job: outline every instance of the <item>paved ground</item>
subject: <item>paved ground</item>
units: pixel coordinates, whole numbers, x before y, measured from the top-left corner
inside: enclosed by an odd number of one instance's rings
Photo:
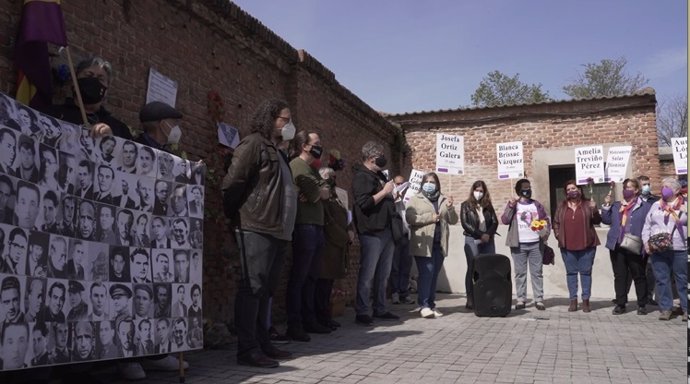
[[[407,312],[414,306],[393,306],[394,311],[403,317],[401,322],[378,322],[371,328],[355,325],[352,309],[348,308],[344,317],[338,319],[344,327],[329,335],[313,335],[310,343],[293,342],[280,347],[295,353],[295,358],[285,362],[278,369],[260,369],[236,365],[234,350],[209,350],[184,354],[191,367],[187,372],[186,383],[422,383],[426,384],[461,383],[679,383],[687,381],[686,326],[679,317],[667,322],[659,321],[657,308],[647,316],[638,316],[631,305],[627,314],[612,316],[610,298],[593,301],[593,311],[588,314],[582,312],[568,313],[566,298],[546,300],[547,311],[538,311],[530,304],[526,310],[514,311],[506,318],[480,318],[462,308],[465,300],[458,295],[440,295],[439,309],[447,315],[437,319],[420,319],[416,313]],[[180,381],[174,373],[149,372],[148,383],[175,383]],[[106,370],[97,375],[107,383],[121,383],[114,370]]]

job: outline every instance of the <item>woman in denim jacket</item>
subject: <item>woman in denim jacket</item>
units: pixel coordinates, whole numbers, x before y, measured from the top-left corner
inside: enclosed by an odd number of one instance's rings
[[[648,259],[641,244],[639,249],[635,252],[619,247],[625,235],[629,234],[641,238],[641,232],[652,202],[641,198],[639,182],[635,179],[626,179],[623,183],[623,200],[611,204],[611,196],[607,195],[602,206],[602,222],[610,226],[605,247],[610,250],[611,259],[613,263],[614,285],[616,296],[616,305],[613,310],[613,315],[624,314],[627,300],[628,284],[628,273],[634,281],[638,306],[637,315],[647,315],[646,305],[649,301],[649,289],[645,272]]]

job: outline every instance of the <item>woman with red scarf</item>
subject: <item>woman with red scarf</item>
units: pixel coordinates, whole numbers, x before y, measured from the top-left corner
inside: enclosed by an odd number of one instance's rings
[[[643,250],[641,239],[641,234],[645,219],[652,204],[651,200],[645,200],[640,197],[640,186],[637,179],[626,179],[623,183],[623,200],[611,204],[611,195],[606,196],[602,208],[602,222],[610,226],[607,237],[606,246],[610,251],[611,259],[613,263],[614,281],[614,287],[616,295],[616,304],[613,310],[614,315],[625,313],[626,308],[628,287],[627,280],[628,273],[634,281],[638,306],[637,315],[647,315],[646,305],[649,300],[646,275],[647,254]],[[639,239],[639,243],[633,241]]]
[[[651,254],[652,267],[656,278],[656,289],[660,311],[659,320],[670,320],[672,314],[673,298],[670,277],[671,271],[675,280],[683,313],[682,320],[687,321],[688,302],[687,291],[687,217],[687,207],[685,199],[682,194],[680,182],[672,177],[667,177],[662,182],[661,199],[652,205],[646,217],[641,236],[646,252]]]
[[[594,225],[601,223],[601,216],[593,200],[585,199],[580,188],[573,179],[565,183],[564,190],[567,198],[558,205],[553,221],[553,230],[564,261],[567,275],[567,283],[570,299],[570,304],[568,311],[572,312],[577,310],[578,304],[577,300],[578,292],[578,274],[582,288],[581,296],[583,312],[590,312],[591,274],[596,248],[600,243]]]

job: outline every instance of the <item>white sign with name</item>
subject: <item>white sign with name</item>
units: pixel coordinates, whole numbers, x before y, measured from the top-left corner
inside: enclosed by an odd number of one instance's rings
[[[687,153],[687,137],[682,137],[678,138],[671,138],[673,152],[674,162],[677,175],[686,175],[687,173],[688,162]]]
[[[575,156],[576,178],[578,186],[587,184],[591,181],[594,183],[601,183],[605,181],[604,166],[603,147],[600,145],[596,146],[592,146],[575,148]]]
[[[178,88],[178,83],[175,81],[165,76],[153,68],[150,68],[148,81],[148,85],[146,99],[147,104],[153,101],[161,101],[173,107],[176,105],[176,96]]]
[[[464,174],[464,140],[463,136],[451,135],[440,133],[437,134],[436,153],[436,172],[454,175],[460,175]]]
[[[521,178],[525,177],[524,176],[523,143],[521,141],[502,143],[496,144],[497,153],[498,175],[498,180]]]
[[[413,169],[408,180],[409,185],[404,197],[405,202],[409,201],[412,196],[417,193],[421,190],[421,184],[423,176],[427,173],[419,170]]]
[[[617,146],[615,147],[610,147],[608,151],[605,172],[605,181],[608,182],[613,181],[617,183],[624,181],[626,177],[626,172],[629,161],[629,158],[632,150],[632,146]]]

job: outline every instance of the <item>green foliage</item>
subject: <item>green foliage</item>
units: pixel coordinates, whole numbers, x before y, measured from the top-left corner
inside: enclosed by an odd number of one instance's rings
[[[551,100],[547,92],[541,89],[542,84],[526,84],[519,80],[519,73],[511,77],[496,70],[487,74],[481,81],[479,86],[472,95],[471,99],[474,106],[483,107],[490,107],[503,105],[526,104],[538,103]]]
[[[562,88],[565,94],[577,99],[603,97],[609,97],[633,94],[647,84],[648,80],[640,74],[632,75],[626,73],[625,68],[627,60],[623,57],[616,59],[604,59],[597,63],[584,64],[585,69],[584,73],[580,73],[576,79],[572,84],[566,85]]]

